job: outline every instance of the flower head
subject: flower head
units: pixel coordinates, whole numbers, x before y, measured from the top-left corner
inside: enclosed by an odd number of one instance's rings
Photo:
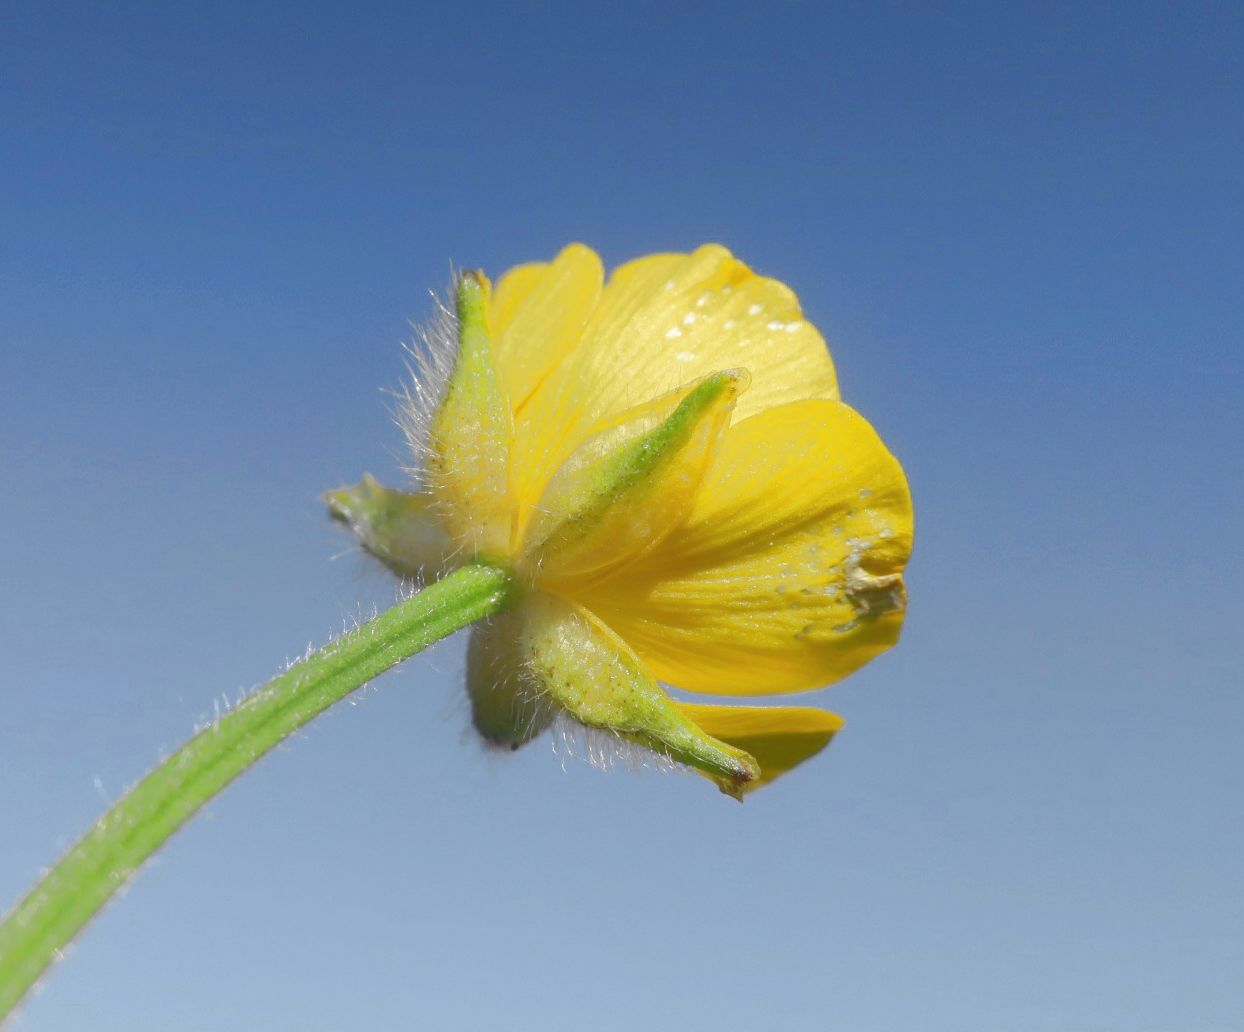
[[[660,684],[713,695],[764,695],[816,689],[850,673],[897,640],[906,601],[901,574],[913,541],[910,498],[901,468],[866,421],[840,401],[831,355],[787,286],[754,273],[721,246],[643,257],[615,269],[607,281],[596,253],[572,244],[550,262],[518,266],[493,285],[480,273],[465,273],[456,284],[456,312],[430,349],[403,416],[420,461],[417,492],[389,492],[371,480],[328,494],[330,511],[353,528],[364,547],[402,575],[432,575],[466,561],[484,559],[512,568],[522,585],[515,607],[472,631],[466,674],[475,724],[488,741],[516,748],[561,716],[701,771],[734,796],[772,779],[822,749],[841,725],[840,718],[817,708],[688,704],[671,698]]]

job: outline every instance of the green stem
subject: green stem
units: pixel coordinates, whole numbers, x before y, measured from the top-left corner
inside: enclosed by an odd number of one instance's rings
[[[504,608],[511,598],[512,580],[507,571],[493,565],[473,564],[461,568],[356,629],[345,634],[264,685],[165,760],[116,803],[13,908],[0,925],[0,1021],[7,1015],[74,937],[156,850],[209,800],[293,732],[379,674],[458,629]]]

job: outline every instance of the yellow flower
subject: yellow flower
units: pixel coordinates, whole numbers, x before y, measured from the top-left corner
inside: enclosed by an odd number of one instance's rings
[[[418,493],[387,492],[371,479],[328,496],[332,514],[351,525],[365,547],[405,576],[478,559],[506,565],[523,586],[513,609],[474,630],[468,651],[468,685],[476,725],[489,741],[517,748],[560,715],[696,769],[734,796],[771,780],[826,746],[842,720],[815,707],[698,705],[672,700],[658,683],[715,695],[760,695],[813,690],[847,675],[897,640],[906,601],[901,574],[912,544],[911,500],[901,468],[866,421],[841,401],[829,350],[787,286],[756,274],[718,245],[640,258],[616,269],[606,282],[598,255],[573,244],[550,262],[518,266],[492,286],[480,272],[460,277],[442,390],[428,383],[443,345],[432,339],[432,360],[410,396],[407,430],[423,458]]]

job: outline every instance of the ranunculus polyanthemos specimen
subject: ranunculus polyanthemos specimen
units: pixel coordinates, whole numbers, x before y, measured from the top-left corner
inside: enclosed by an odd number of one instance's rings
[[[0,920],[0,1022],[12,1010],[78,933],[168,838],[221,790],[291,734],[374,677],[446,635],[477,621],[467,653],[467,680],[475,726],[491,743],[517,748],[557,719],[703,773],[737,798],[822,750],[841,725],[839,717],[815,708],[691,704],[671,698],[659,684],[715,695],[779,694],[812,689],[842,678],[897,640],[906,603],[902,575],[913,537],[910,499],[902,470],[866,422],[840,401],[831,356],[786,286],[755,274],[719,246],[637,259],[604,276],[599,258],[588,248],[572,244],[550,263],[519,266],[492,285],[478,272],[457,279],[454,308],[429,336],[403,418],[417,457],[417,491],[388,491],[370,478],[327,495],[331,513],[352,528],[364,547],[402,576],[435,582],[284,670],[204,728],[121,796]]]
[[[774,778],[822,749],[841,725],[840,717],[817,708],[691,704],[670,698],[659,682],[692,692],[739,697],[816,689],[845,676],[897,641],[906,604],[902,573],[912,545],[912,506],[902,469],[866,421],[841,401],[830,352],[786,285],[756,274],[719,245],[637,259],[604,276],[601,261],[590,248],[571,244],[552,261],[514,267],[493,286],[480,272],[466,273],[456,282],[456,306],[427,337],[421,368],[407,395],[403,422],[418,456],[416,492],[387,491],[370,478],[327,495],[331,513],[351,527],[365,548],[403,576],[434,578],[464,562],[484,560],[512,569],[520,586],[515,606],[472,630],[466,673],[475,726],[492,743],[517,748],[562,716],[700,771],[735,796]]]

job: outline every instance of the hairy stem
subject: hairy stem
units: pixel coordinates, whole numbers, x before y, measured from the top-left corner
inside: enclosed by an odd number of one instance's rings
[[[456,571],[352,631],[345,634],[264,685],[165,760],[115,803],[0,922],[0,1021],[9,1013],[79,932],[155,851],[207,802],[293,732],[384,671],[458,629],[504,608],[511,597],[512,581],[505,569],[474,563]]]

